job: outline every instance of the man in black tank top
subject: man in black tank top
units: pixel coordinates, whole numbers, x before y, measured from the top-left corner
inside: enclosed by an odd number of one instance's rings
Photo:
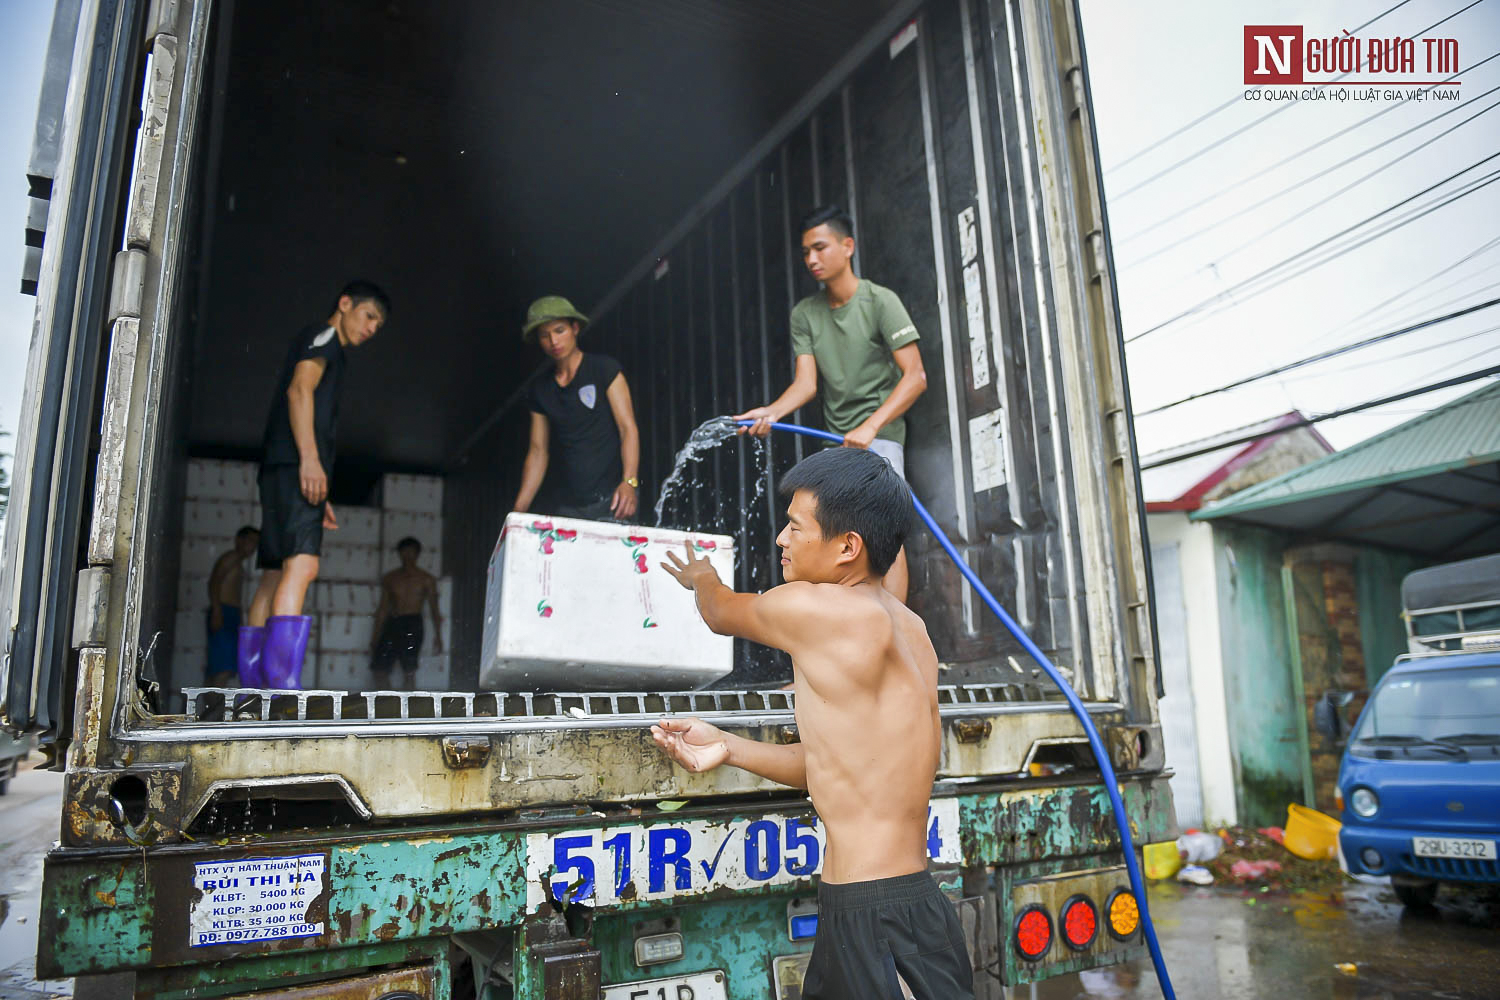
[[[639,438],[628,384],[618,363],[610,357],[579,351],[578,339],[589,320],[561,296],[547,296],[531,304],[522,338],[537,342],[553,363],[552,372],[536,376],[530,388],[531,427],[529,447],[513,512],[529,511],[555,453],[560,474],[554,487],[556,515],[596,520],[630,521],[638,507]]]
[[[302,664],[311,628],[311,617],[301,614],[307,590],[318,574],[323,531],[338,529],[333,509],[328,501],[330,473],[334,465],[338,415],[346,350],[370,340],[389,316],[389,298],[376,284],[355,280],[344,287],[326,321],[304,327],[289,345],[272,398],[264,434],[259,486],[262,511],[258,564],[263,573],[251,605],[248,624],[240,629],[238,659],[240,686],[286,689],[299,689]]]

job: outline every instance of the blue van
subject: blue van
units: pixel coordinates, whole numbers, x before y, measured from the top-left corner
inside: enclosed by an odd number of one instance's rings
[[[1500,883],[1500,651],[1459,652],[1401,657],[1385,675],[1363,710],[1347,744],[1338,781],[1338,799],[1342,811],[1341,852],[1346,869],[1353,874],[1389,875],[1398,898],[1409,907],[1431,905],[1441,882]]]

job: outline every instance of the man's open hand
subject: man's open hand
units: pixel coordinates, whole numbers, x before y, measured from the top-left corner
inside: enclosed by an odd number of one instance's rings
[[[328,480],[325,470],[317,458],[300,462],[299,477],[302,494],[309,504],[318,505],[326,501],[328,494]]]
[[[688,771],[698,773],[709,771],[725,763],[729,756],[729,747],[726,735],[716,727],[700,720],[691,719],[663,719],[651,729],[653,739],[661,750]]]
[[[331,503],[325,503],[322,524],[323,529],[329,531],[336,531],[340,529]]]
[[[673,552],[667,552],[667,558],[671,563],[664,562],[659,565],[686,589],[694,590],[699,582],[713,581],[720,582],[716,571],[707,557],[699,557],[695,551],[692,542],[685,542],[686,559],[681,559]]]

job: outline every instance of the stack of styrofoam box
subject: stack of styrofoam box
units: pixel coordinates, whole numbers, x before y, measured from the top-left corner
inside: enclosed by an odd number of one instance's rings
[[[206,615],[209,608],[208,580],[218,558],[233,547],[236,531],[247,525],[260,527],[256,463],[197,459],[188,462],[186,501],[183,508],[181,556],[173,655],[174,675],[182,686],[202,685],[206,663]],[[252,560],[247,560],[241,607],[247,607],[257,581]]]

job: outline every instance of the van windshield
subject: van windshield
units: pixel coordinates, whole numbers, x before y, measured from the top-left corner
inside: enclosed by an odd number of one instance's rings
[[[1469,667],[1404,674],[1389,678],[1376,692],[1360,723],[1353,742],[1386,743],[1405,738],[1414,742],[1440,740],[1456,743],[1489,742],[1489,738],[1500,740],[1500,665],[1490,667]]]

